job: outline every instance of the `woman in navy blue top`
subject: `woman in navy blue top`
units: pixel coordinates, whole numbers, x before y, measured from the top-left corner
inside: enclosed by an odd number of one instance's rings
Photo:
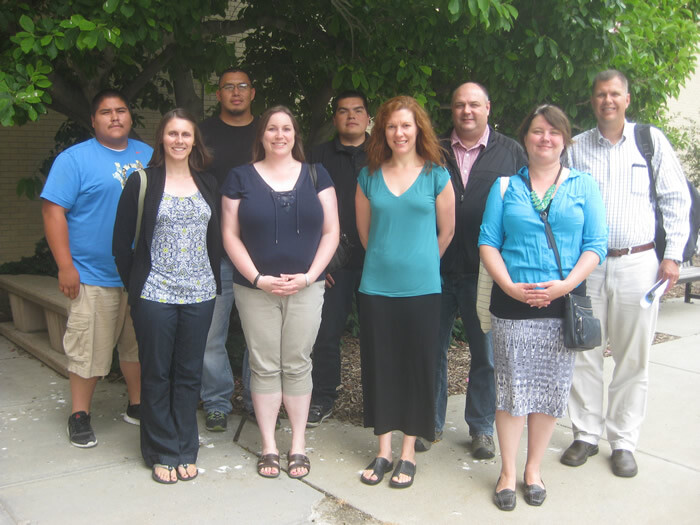
[[[310,462],[305,453],[305,430],[312,390],[310,353],[320,324],[323,299],[325,269],[338,246],[339,230],[336,196],[329,174],[320,164],[315,166],[316,176],[312,176],[308,164],[304,163],[303,149],[296,119],[286,107],[276,106],[267,110],[259,120],[253,150],[253,163],[232,170],[222,188],[222,231],[224,246],[234,265],[234,294],[250,355],[252,400],[262,439],[262,452],[257,467],[260,476],[272,478],[280,476],[279,453],[275,439],[275,428],[281,401],[285,406],[292,429],[292,441],[288,456],[288,476],[301,479],[310,472]]]
[[[566,146],[571,144],[571,129],[567,117],[560,109],[550,105],[544,105],[531,112],[521,126],[519,136],[528,156],[528,165],[510,179],[505,193],[501,194],[500,181],[496,181],[489,195],[479,237],[480,254],[484,264],[494,281],[491,303],[493,348],[496,385],[496,425],[502,463],[493,501],[502,511],[515,508],[516,465],[517,449],[526,420],[528,425],[527,460],[524,475],[526,503],[537,506],[543,503],[546,493],[540,472],[540,465],[552,434],[557,417],[563,417],[572,381],[575,352],[564,347],[562,334],[563,296],[571,292],[585,296],[585,279],[607,254],[607,230],[604,206],[597,184],[590,175],[563,167],[560,159]],[[540,211],[546,211],[561,258],[564,280],[560,278],[554,252],[547,242]]]

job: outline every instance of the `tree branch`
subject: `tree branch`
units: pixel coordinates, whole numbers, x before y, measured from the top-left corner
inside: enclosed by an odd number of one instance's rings
[[[125,96],[131,100],[139,93],[144,86],[150,82],[157,73],[163,70],[170,61],[175,56],[176,46],[174,43],[170,43],[162,50],[160,54],[156,56],[148,63],[144,65],[140,73],[124,86],[123,91]]]

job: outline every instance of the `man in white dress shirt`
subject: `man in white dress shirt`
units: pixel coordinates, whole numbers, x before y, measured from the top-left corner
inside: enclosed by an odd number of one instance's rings
[[[655,221],[654,203],[650,199],[650,183],[646,162],[635,143],[634,124],[624,118],[630,102],[627,79],[618,70],[600,72],[594,80],[591,101],[598,127],[578,135],[569,151],[570,166],[593,175],[599,184],[606,208],[609,233],[609,249],[607,259],[593,271],[587,280],[587,290],[592,299],[595,316],[601,320],[603,345],[592,351],[578,352],[569,403],[569,410],[574,430],[574,441],[561,457],[562,464],[578,467],[598,452],[598,443],[605,431],[612,450],[612,471],[617,476],[634,477],[638,470],[634,455],[646,409],[650,347],[654,336],[659,302],[645,310],[640,305],[641,296],[659,279],[669,281],[668,290],[679,278],[679,265],[688,236],[690,198],[685,177],[672,147],[661,131],[651,128],[654,153],[651,164],[656,181],[657,197],[666,233],[667,244],[660,265],[654,249]],[[603,352],[609,342],[615,366],[608,392],[607,411],[604,405]]]

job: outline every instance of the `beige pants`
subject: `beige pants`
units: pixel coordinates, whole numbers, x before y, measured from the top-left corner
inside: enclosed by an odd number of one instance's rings
[[[74,373],[83,378],[88,378],[105,376],[110,372],[114,347],[118,345],[120,360],[127,362],[138,362],[138,348],[127,301],[127,295],[121,287],[104,287],[81,284],[78,296],[70,302],[66,332],[63,341],[65,352],[68,358],[68,371]]]
[[[601,320],[603,345],[594,349],[577,353],[572,386],[569,401],[569,413],[573,424],[574,438],[594,445],[606,434],[612,449],[635,450],[647,407],[649,357],[658,314],[658,302],[648,309],[641,309],[640,298],[656,281],[658,262],[654,249],[636,254],[607,258],[601,266],[596,267],[587,279],[587,293],[591,296],[594,315]],[[609,340],[615,366],[611,382],[608,386],[607,408],[604,404],[603,351]]]
[[[234,284],[234,295],[249,351],[251,375],[251,392],[263,394],[281,392],[288,395],[300,395],[309,394],[312,390],[311,368],[311,353],[320,324],[324,292],[324,281],[314,283],[291,296],[282,297],[267,293],[261,290]]]

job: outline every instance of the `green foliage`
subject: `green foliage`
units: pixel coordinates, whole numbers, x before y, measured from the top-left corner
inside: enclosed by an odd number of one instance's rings
[[[685,174],[688,178],[696,187],[700,188],[700,124],[696,121],[689,119],[685,119],[685,124],[678,127],[665,127],[664,130],[673,142],[684,169]]]
[[[48,275],[57,277],[58,273],[57,266],[50,251],[48,244],[44,237],[36,244],[35,253],[32,257],[23,257],[18,261],[4,263],[0,265],[0,274],[19,274]]]
[[[201,102],[194,90],[193,78],[208,84],[211,74],[233,64],[250,69],[257,84],[256,111],[275,102],[290,105],[299,116],[311,142],[321,140],[329,115],[329,99],[340,90],[354,88],[367,93],[374,111],[383,100],[400,93],[415,96],[433,116],[439,130],[445,131],[451,122],[447,109],[452,89],[466,80],[477,80],[489,88],[492,101],[491,120],[511,135],[531,106],[544,101],[561,105],[580,129],[590,127],[594,121],[588,105],[591,79],[597,71],[613,66],[623,70],[630,78],[633,103],[629,116],[653,121],[669,95],[676,95],[682,82],[694,70],[698,39],[700,1],[600,0],[411,0],[261,0],[247,3],[222,0],[195,0],[167,3],[163,0],[49,0],[31,4],[0,0],[0,123],[13,126],[36,119],[50,107],[89,127],[88,100],[99,89],[110,84],[123,89],[138,105],[163,111],[178,103],[201,115]],[[242,39],[246,47],[236,50],[234,37]]]

